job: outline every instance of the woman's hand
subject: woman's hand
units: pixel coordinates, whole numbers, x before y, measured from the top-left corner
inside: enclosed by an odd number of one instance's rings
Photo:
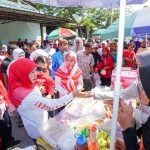
[[[93,74],[92,76],[92,80],[95,85],[96,80],[95,82],[95,78]]]
[[[104,100],[103,102],[105,106],[106,104],[106,107],[113,108],[113,106],[114,100]]]
[[[123,57],[123,60],[126,60],[126,57]]]
[[[125,130],[130,127],[134,127],[134,122],[133,113],[132,102],[128,103],[130,104],[128,106],[124,101],[123,103],[122,99],[119,105],[118,117],[118,121],[122,129]]]
[[[73,97],[76,98],[74,97],[81,98],[89,98],[94,97],[94,93],[90,92],[91,91],[83,92],[82,91],[83,89],[79,90],[77,90],[72,93]]]
[[[47,95],[46,98],[48,99],[52,99],[52,96],[51,95]]]
[[[133,111],[132,102],[128,103],[130,104],[128,106],[124,101],[120,99],[119,102],[118,118],[118,122],[119,122],[123,130],[125,130],[130,127],[133,127],[134,126]],[[114,100],[105,100],[104,103],[104,105],[112,110],[113,108],[113,106]]]
[[[94,99],[95,95],[94,93],[90,91],[87,91],[83,93],[86,93],[86,98],[89,98],[93,97]]]

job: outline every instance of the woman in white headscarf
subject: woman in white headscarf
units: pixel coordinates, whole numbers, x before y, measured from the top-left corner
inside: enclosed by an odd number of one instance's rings
[[[10,65],[16,61],[17,60],[21,58],[25,58],[25,53],[22,49],[18,48],[19,49],[15,49],[13,52],[13,56],[14,60],[12,61],[8,67],[7,72],[7,76],[9,76],[9,71]]]
[[[38,56],[43,56],[48,57],[48,55],[45,51],[41,49],[37,49],[37,50],[31,53],[30,56],[30,60],[35,61]]]
[[[77,53],[81,51],[84,50],[84,47],[82,38],[78,37],[76,37],[74,41],[74,43],[72,47],[71,46],[71,51],[75,51],[73,52]]]

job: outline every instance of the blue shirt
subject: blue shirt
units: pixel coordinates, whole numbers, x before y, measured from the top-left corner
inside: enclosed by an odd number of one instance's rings
[[[52,57],[52,73],[51,73],[53,80],[55,77],[55,73],[59,67],[63,64],[66,53],[67,52],[62,53],[59,49],[59,51],[53,54]]]
[[[114,52],[113,62],[116,63],[117,61],[117,52]]]

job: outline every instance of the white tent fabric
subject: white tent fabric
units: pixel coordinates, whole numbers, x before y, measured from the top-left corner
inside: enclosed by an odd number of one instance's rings
[[[61,7],[75,7],[79,5],[81,5],[85,8],[112,8],[112,6],[115,8],[120,7],[120,0],[27,0],[31,2],[39,3],[52,6]],[[126,0],[126,5],[138,4],[142,4],[146,2],[147,1],[149,0]],[[113,2],[113,6],[112,4]]]

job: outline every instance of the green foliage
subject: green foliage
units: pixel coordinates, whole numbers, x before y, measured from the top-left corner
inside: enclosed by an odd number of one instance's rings
[[[85,26],[88,33],[92,30],[90,29],[97,28],[104,29],[108,27],[111,23],[111,9],[101,8],[92,8],[84,9],[82,6],[74,7],[61,8],[49,6],[44,5],[40,4],[36,4],[36,8],[38,9],[42,12],[50,15],[53,16],[59,17],[71,20],[72,22],[72,24],[67,24],[66,26],[70,28],[73,28],[78,27],[81,32],[83,32],[80,30],[80,26]],[[119,18],[119,10],[120,9],[117,8],[113,9],[113,18],[112,20],[113,22]],[[131,12],[129,8],[126,12],[127,13]]]

